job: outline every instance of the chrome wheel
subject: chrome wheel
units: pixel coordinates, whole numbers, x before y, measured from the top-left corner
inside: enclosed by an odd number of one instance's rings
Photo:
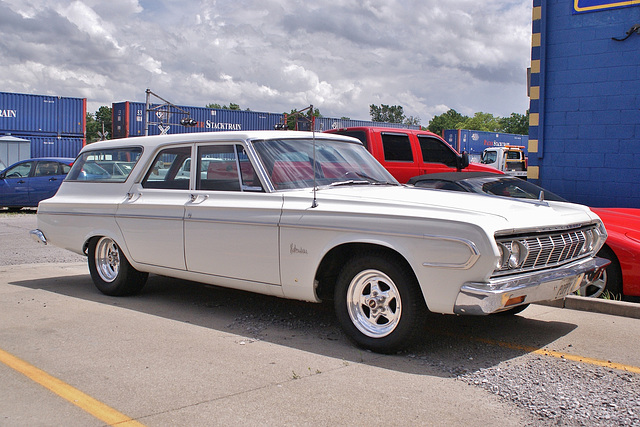
[[[385,337],[394,331],[400,320],[402,312],[402,305],[398,288],[389,276],[378,270],[365,270],[354,276],[348,287],[346,298],[348,312],[354,326],[367,337],[378,338]]]
[[[589,282],[588,283],[585,279],[577,292],[578,295],[587,297],[596,298],[600,297],[606,289],[607,283],[607,273],[606,268],[601,274],[595,281]]]
[[[96,243],[95,256],[95,263],[97,272],[102,280],[105,282],[110,283],[117,279],[120,269],[120,251],[116,243],[111,238],[103,237]]]

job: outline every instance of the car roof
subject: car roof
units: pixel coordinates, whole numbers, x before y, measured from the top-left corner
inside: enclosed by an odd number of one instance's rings
[[[324,133],[335,133],[343,131],[357,131],[374,130],[382,132],[395,133],[404,133],[420,135],[436,136],[440,137],[440,136],[428,130],[414,129],[401,128],[377,126],[355,126],[353,127],[346,127],[326,130]]]
[[[314,137],[314,132],[294,131],[283,131],[267,130],[265,131],[231,131],[209,132],[200,132],[150,136],[133,137],[96,142],[84,147],[82,151],[115,148],[126,146],[136,146],[152,148],[179,143],[187,143],[235,141],[248,140],[281,139],[287,139],[300,138],[310,139]],[[356,139],[339,135],[334,135],[325,133],[315,132],[315,139],[322,139],[341,140],[347,142],[356,143],[362,145],[362,143]]]
[[[435,180],[451,182],[457,182],[469,179],[483,177],[494,177],[502,179],[507,178],[520,179],[518,178],[514,178],[504,174],[489,172],[446,172],[440,173],[427,174],[414,177],[407,182],[412,185],[416,182],[426,180]]]
[[[6,170],[14,166],[25,162],[40,161],[55,161],[63,163],[73,163],[75,160],[75,158],[57,157],[36,157],[38,158],[34,158],[24,159],[13,163],[4,169],[2,171]]]

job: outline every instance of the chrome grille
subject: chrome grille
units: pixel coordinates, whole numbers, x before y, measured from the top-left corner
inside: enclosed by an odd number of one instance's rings
[[[494,276],[526,272],[558,266],[592,254],[593,233],[599,231],[595,225],[575,229],[523,235],[500,236],[496,238],[497,243],[505,248],[513,248],[517,243],[524,257],[516,266],[509,265],[508,257],[503,260],[501,267],[494,272]]]

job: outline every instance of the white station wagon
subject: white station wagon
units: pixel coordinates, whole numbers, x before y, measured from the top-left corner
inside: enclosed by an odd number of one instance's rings
[[[408,187],[399,184],[367,151],[358,140],[337,135],[302,132],[262,131],[201,133],[121,139],[90,144],[83,149],[56,195],[38,205],[38,229],[30,232],[36,240],[87,255],[91,276],[99,291],[109,295],[128,295],[141,291],[150,273],[294,299],[316,302],[333,299],[338,320],[348,336],[360,346],[379,352],[392,352],[406,345],[419,332],[427,311],[449,314],[517,313],[533,302],[562,298],[577,289],[583,280],[593,280],[608,261],[593,257],[607,237],[600,219],[584,206],[540,200],[528,201]],[[112,175],[109,163],[131,165]],[[187,161],[196,167],[184,168]]]

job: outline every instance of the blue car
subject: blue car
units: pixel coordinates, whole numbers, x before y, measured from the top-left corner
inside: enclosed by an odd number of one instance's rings
[[[40,201],[52,197],[56,192],[69,171],[75,159],[71,158],[53,158],[37,158],[20,161],[0,172],[0,207],[6,207],[12,210],[18,210],[23,207],[37,207]]]

